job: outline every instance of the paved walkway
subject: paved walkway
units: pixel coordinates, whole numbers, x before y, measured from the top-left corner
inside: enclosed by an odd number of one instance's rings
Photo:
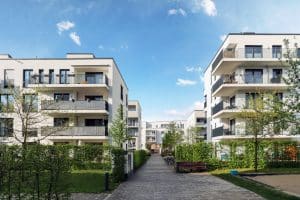
[[[243,199],[251,200],[262,199],[261,197],[252,192],[234,185],[211,175],[207,174],[176,174],[173,169],[167,166],[159,155],[152,155],[146,164],[129,180],[121,184],[106,200],[192,200],[205,199],[209,200],[220,199],[236,200]]]

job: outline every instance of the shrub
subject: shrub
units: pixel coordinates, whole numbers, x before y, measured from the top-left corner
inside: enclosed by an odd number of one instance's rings
[[[212,155],[212,147],[210,144],[202,142],[198,142],[200,143],[190,144],[185,144],[176,146],[175,154],[175,158],[177,162],[181,161],[194,162],[207,162],[211,159]]]
[[[148,155],[146,151],[144,150],[137,150],[135,151],[134,152],[133,158],[134,164],[134,169],[138,169],[140,167],[147,161]]]
[[[125,166],[125,159],[126,151],[120,148],[115,148],[111,150],[113,164],[112,173],[112,177],[114,181],[114,182],[118,183],[124,181],[125,179],[125,174],[124,170]]]

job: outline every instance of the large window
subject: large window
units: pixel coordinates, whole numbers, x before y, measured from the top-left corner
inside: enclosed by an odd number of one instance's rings
[[[85,95],[85,100],[88,101],[99,101],[103,100],[103,96],[99,96],[87,95],[86,97]]]
[[[245,72],[245,83],[263,83],[263,70],[261,69],[246,69]]]
[[[69,93],[54,93],[54,100],[59,101],[69,101],[70,97]]]
[[[255,104],[255,100],[261,97],[260,96],[258,93],[246,93],[245,96],[245,104],[246,108],[249,108],[256,105],[253,104]]]
[[[13,105],[14,100],[12,95],[8,94],[0,94],[0,111],[3,112],[10,112],[14,111],[14,103]]]
[[[136,105],[129,105],[128,107],[128,111],[136,111]]]
[[[23,73],[23,87],[28,87],[28,84],[31,84],[33,70],[24,70]]]
[[[33,94],[25,94],[23,97],[23,111],[26,112],[37,112],[38,110],[38,99],[37,95]]]
[[[104,126],[105,124],[105,120],[101,119],[85,119],[85,126]]]
[[[282,73],[282,69],[273,69],[272,72],[272,77],[271,82],[274,83],[280,83],[281,81]]]
[[[245,57],[248,58],[261,58],[263,57],[262,52],[262,46],[258,45],[246,45],[245,48]]]
[[[86,72],[85,75],[86,82],[89,84],[102,84],[103,82],[103,73],[101,72]]]
[[[54,71],[55,70],[51,69],[49,71],[49,84],[54,84],[55,79],[54,78]]]
[[[120,97],[123,102],[123,86],[121,84],[120,89]]]
[[[55,127],[59,127],[63,126],[64,127],[69,126],[69,118],[54,118],[54,125]]]
[[[41,69],[39,71],[39,83],[42,84],[44,83],[44,71],[45,70]]]
[[[282,49],[281,45],[273,45],[272,48],[272,57],[275,58],[281,58],[282,56]]]
[[[12,137],[13,135],[13,118],[0,118],[0,137]]]
[[[60,72],[60,84],[68,84],[69,82],[69,70],[67,69],[61,69]]]

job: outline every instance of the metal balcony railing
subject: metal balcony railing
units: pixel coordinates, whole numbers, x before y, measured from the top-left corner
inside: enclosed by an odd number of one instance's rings
[[[41,102],[41,109],[44,110],[104,110],[108,111],[109,109],[108,102],[103,100],[99,101],[63,101],[49,100],[45,100]]]
[[[92,76],[87,77],[87,75],[83,74],[69,74],[69,75],[65,77],[61,76],[63,75],[57,74],[51,77],[48,74],[44,75],[43,81],[41,82],[38,75],[36,74],[34,75],[33,75],[26,85],[31,84],[104,84],[108,86],[108,77],[105,75],[99,77],[95,76],[96,77],[90,77]]]
[[[41,135],[44,136],[108,136],[108,130],[107,126],[81,126],[83,127],[77,126],[73,126],[75,127],[42,127],[41,131]]]
[[[213,115],[217,113],[222,110],[223,110],[224,106],[224,102],[222,101],[220,102],[213,107],[212,109],[212,113]]]
[[[222,125],[221,127],[216,128],[212,130],[212,137],[215,137],[229,135],[233,135],[235,134],[228,129],[224,129]]]
[[[290,58],[299,58],[300,56],[300,52],[299,48],[293,48],[289,49],[285,48],[276,49],[270,48],[258,48],[260,47],[249,48],[245,47],[247,48],[226,48],[220,51],[219,53],[212,64],[212,69],[214,70],[218,65],[223,58],[231,58],[244,59],[242,58],[251,59],[256,59],[260,58],[275,59],[287,58],[288,56],[287,57],[288,53]]]

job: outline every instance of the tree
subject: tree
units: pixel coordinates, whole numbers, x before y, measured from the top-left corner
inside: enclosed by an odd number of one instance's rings
[[[183,139],[183,131],[178,128],[177,128],[175,123],[173,122],[171,122],[168,126],[168,130],[164,137],[162,142],[162,146],[164,151],[169,151],[173,152],[175,148],[176,145],[182,143]]]
[[[1,94],[6,94],[6,98],[0,103],[1,112],[5,113],[9,113],[15,116],[14,118],[21,125],[19,129],[17,125],[15,128],[7,128],[6,126],[6,131],[10,134],[19,142],[20,142],[25,149],[28,143],[29,138],[34,138],[29,142],[38,143],[59,130],[65,129],[65,127],[58,127],[51,129],[47,129],[44,134],[40,137],[36,134],[38,133],[38,129],[42,123],[42,122],[46,120],[45,115],[40,112],[38,106],[39,99],[40,95],[39,95],[41,91],[35,88],[33,89],[16,87],[11,87],[2,89]],[[13,122],[10,122],[10,126],[12,126]],[[7,119],[7,121],[11,120],[12,121],[13,119]]]
[[[114,146],[118,147],[122,147],[123,143],[130,139],[130,138],[127,134],[127,128],[126,119],[124,119],[123,110],[122,105],[120,105],[118,109],[115,117],[110,128],[110,134],[112,138],[113,141],[112,142]]]
[[[257,97],[250,99],[248,104],[242,111],[238,113],[236,117],[245,120],[245,130],[247,134],[253,136],[254,148],[254,165],[255,171],[257,171],[258,165],[258,155],[259,141],[260,143],[259,137],[263,137],[266,135],[278,134],[278,131],[276,131],[278,123],[282,126],[280,129],[285,129],[286,127],[284,123],[285,118],[281,118],[285,113],[281,112],[282,104],[274,94],[266,93],[257,93]],[[270,129],[271,126],[271,131]]]
[[[190,127],[187,131],[188,132],[187,135],[187,139],[188,143],[194,143],[201,140],[201,134],[200,136],[202,129],[203,131],[203,127],[195,126],[194,127]]]
[[[300,122],[299,118],[300,108],[300,61],[298,57],[297,59],[298,56],[294,50],[290,48],[289,40],[285,39],[284,42],[286,49],[286,53],[284,56],[284,60],[282,60],[282,64],[284,65],[288,65],[287,68],[287,73],[286,77],[283,77],[284,82],[289,86],[288,89],[288,93],[289,91],[288,97],[285,102],[284,102],[286,106],[283,111],[290,113],[290,115],[286,116],[288,121],[289,121],[289,124],[293,125],[294,129],[295,129],[294,133],[299,134],[300,130]],[[294,43],[295,50],[297,50],[299,45],[295,44]]]

